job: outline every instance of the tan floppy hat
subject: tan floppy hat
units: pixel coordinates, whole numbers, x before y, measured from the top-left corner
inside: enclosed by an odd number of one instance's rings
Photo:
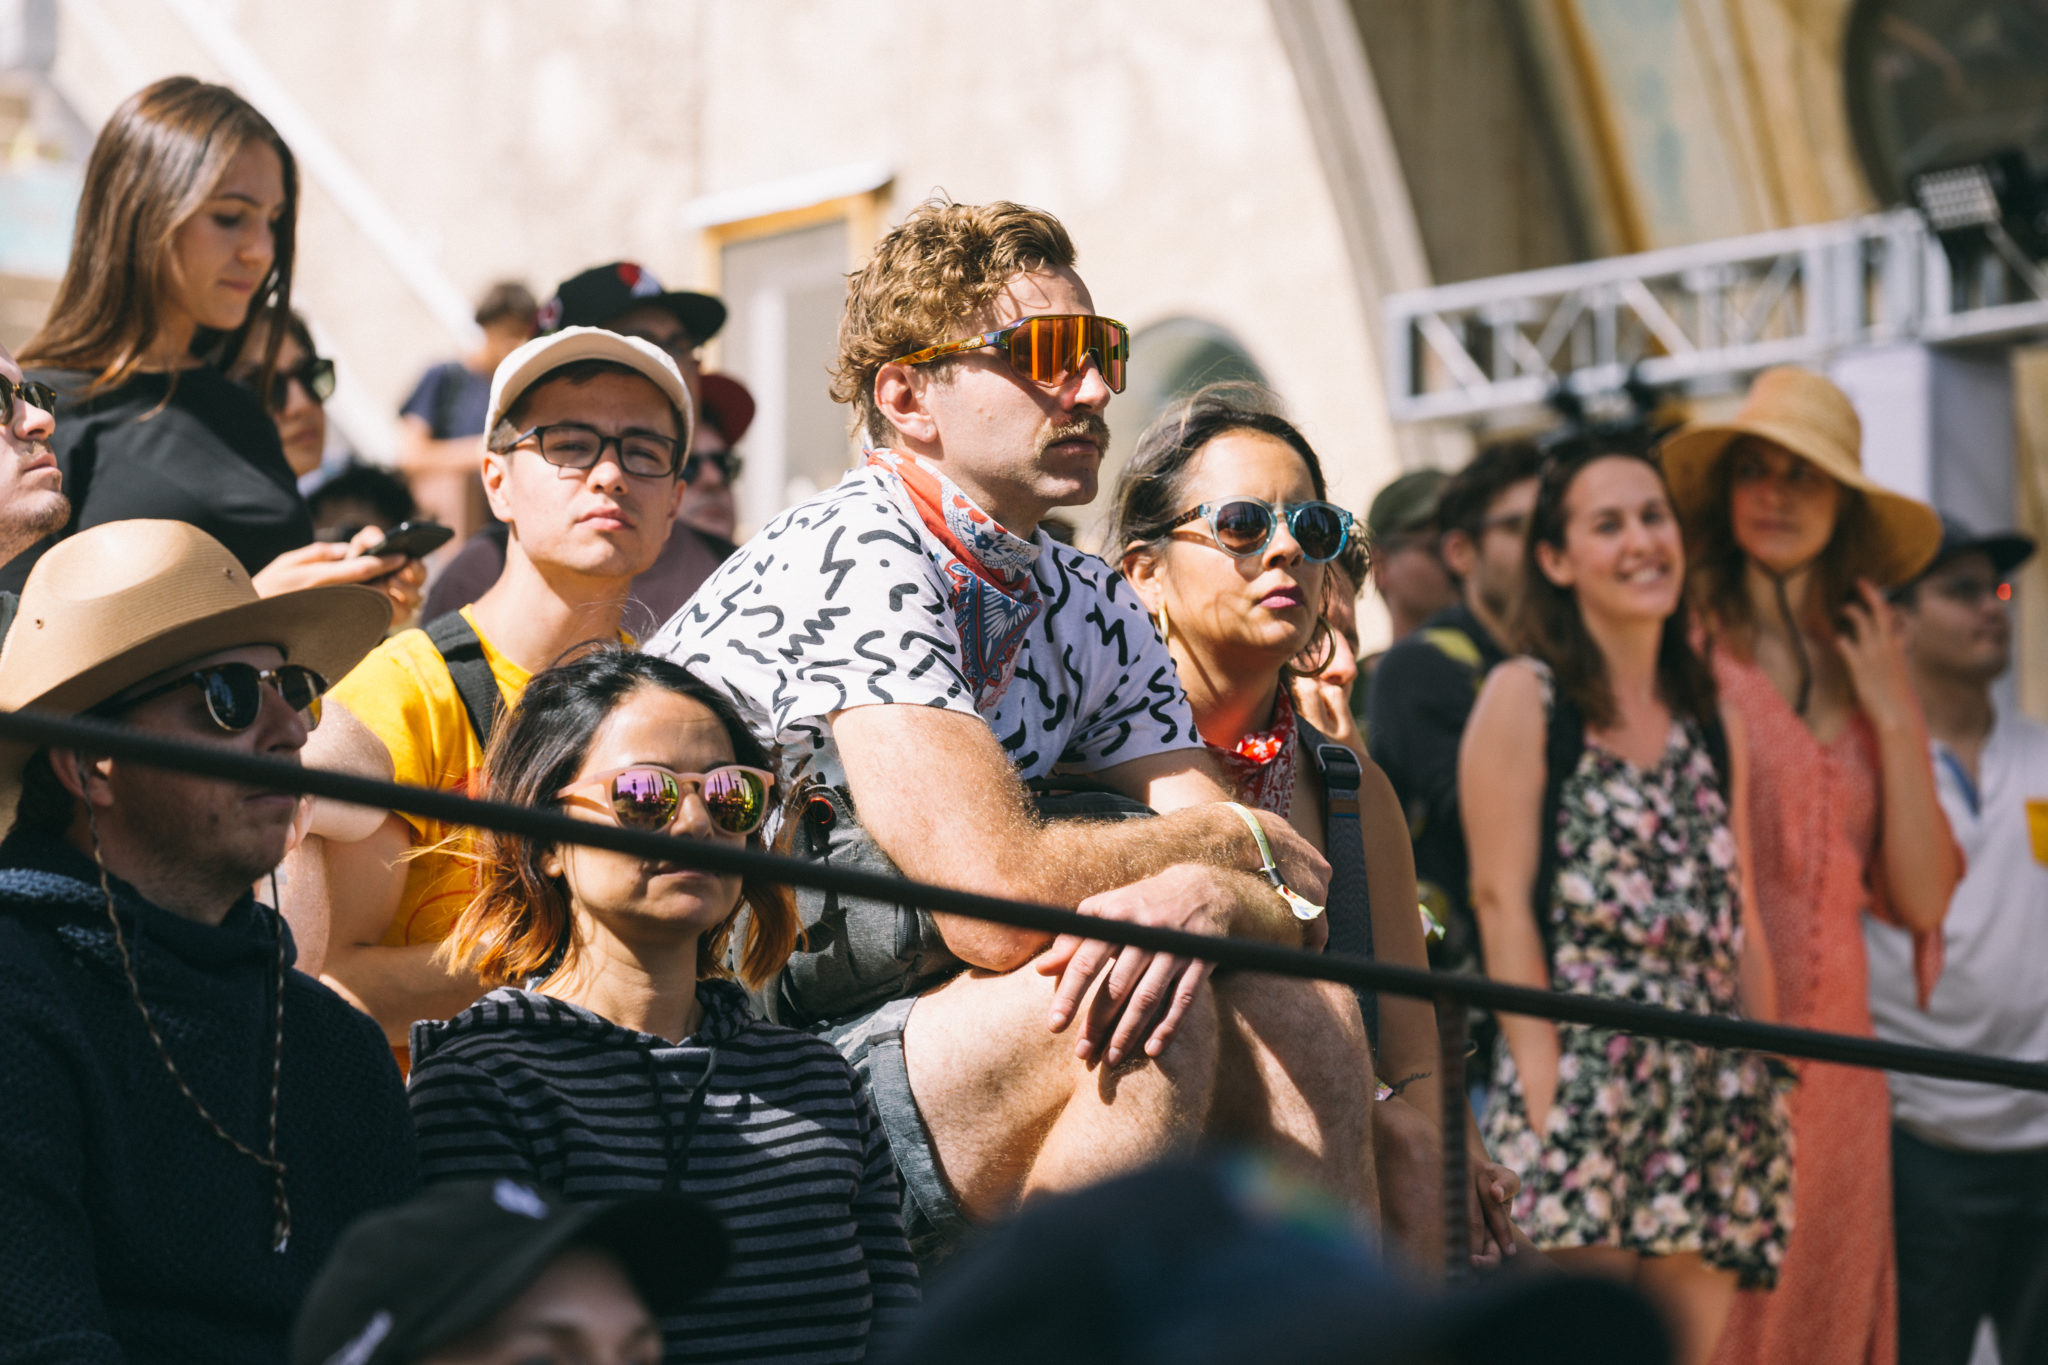
[[[673,358],[649,342],[595,327],[572,327],[534,338],[511,352],[493,374],[484,431],[487,437],[526,391],[558,368],[581,361],[601,360],[623,365],[640,373],[662,391],[681,415],[684,429],[681,450],[688,453],[696,424],[695,407],[686,384]]]
[[[1863,497],[1870,519],[1869,543],[1855,548],[1855,568],[1882,587],[1893,587],[1916,576],[1936,554],[1941,541],[1941,519],[1931,506],[1881,486],[1864,473],[1860,456],[1861,424],[1852,404],[1839,387],[1818,373],[1800,367],[1784,366],[1763,371],[1755,380],[1741,408],[1729,422],[1692,424],[1662,443],[1660,457],[1676,510],[1688,527],[1696,525],[1716,493],[1715,471],[1732,443],[1743,436],[1764,439],[1805,460]]]
[[[391,603],[381,592],[361,586],[329,586],[259,598],[243,565],[221,543],[187,522],[131,519],[88,528],[59,543],[39,560],[26,579],[14,623],[0,649],[0,708],[78,714],[161,672],[223,650],[258,644],[275,645],[291,660],[337,681],[377,645],[390,621]],[[11,821],[29,745],[0,744],[0,832]]]

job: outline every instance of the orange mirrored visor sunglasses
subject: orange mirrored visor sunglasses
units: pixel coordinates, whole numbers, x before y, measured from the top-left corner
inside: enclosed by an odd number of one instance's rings
[[[1045,315],[1023,319],[971,338],[930,347],[899,357],[890,363],[919,365],[948,356],[986,347],[1001,347],[1011,367],[1037,384],[1051,386],[1080,371],[1086,359],[1092,356],[1110,391],[1121,393],[1125,386],[1130,344],[1130,330],[1119,321],[1096,315]]]

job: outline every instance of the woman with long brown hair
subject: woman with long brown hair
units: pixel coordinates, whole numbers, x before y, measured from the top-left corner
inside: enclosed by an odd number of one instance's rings
[[[1329,737],[1299,719],[1288,686],[1298,675],[1320,673],[1338,648],[1324,600],[1337,564],[1356,533],[1350,514],[1326,501],[1324,472],[1312,447],[1264,389],[1218,383],[1171,407],[1142,434],[1117,486],[1109,544],[1121,547],[1121,570],[1165,637],[1204,741],[1240,803],[1280,816],[1328,856],[1333,866],[1329,931],[1331,947],[1421,969],[1427,962],[1406,824],[1391,787],[1376,765],[1340,741],[1332,770]],[[1441,1105],[1434,1015],[1425,1001],[1368,996],[1361,1001],[1376,1068],[1386,1082],[1374,1107],[1373,1130],[1381,1209],[1390,1234],[1420,1267],[1441,1265],[1442,1205],[1439,1170]],[[1509,1172],[1488,1160],[1472,1136],[1472,1243],[1483,1263],[1517,1253],[1505,1206],[1518,1187]],[[1355,817],[1331,809],[1340,799],[1325,772],[1352,783]]]
[[[421,573],[396,557],[368,558],[345,545],[318,545],[275,426],[255,392],[226,378],[225,367],[240,353],[253,318],[266,307],[289,311],[298,195],[296,164],[288,147],[255,107],[225,87],[172,76],[125,100],[102,130],[88,162],[69,261],[47,321],[21,352],[22,364],[59,394],[54,448],[74,510],[68,530],[135,518],[184,520],[208,532],[232,550],[265,594],[325,584],[379,581],[403,614],[415,606]],[[0,569],[0,586],[17,589],[49,540]],[[269,391],[281,338],[273,333],[258,368],[257,392]]]
[[[1819,374],[1786,366],[1760,375],[1733,421],[1692,426],[1666,443],[1661,454],[1685,531],[1694,602],[1711,641],[1716,683],[1752,738],[1751,804],[1757,902],[1775,962],[1781,1015],[1788,1025],[1867,1035],[1871,1032],[1863,917],[1868,913],[1913,931],[1922,1001],[1939,971],[1940,930],[1962,863],[1938,799],[1926,731],[1884,590],[1912,578],[1938,550],[1941,526],[1932,508],[1881,487],[1861,470],[1861,425],[1846,395]],[[1740,1296],[1716,1359],[1727,1363],[1799,1360],[1818,1365],[1888,1365],[1896,1359],[1896,1289],[1889,1201],[1889,1102],[1882,1073],[1809,1062],[1792,1099],[1800,1215],[1773,1294]]]
[[[1770,1019],[1775,1011],[1772,972],[1747,884],[1746,747],[1739,719],[1720,707],[1707,666],[1692,647],[1683,604],[1684,549],[1666,488],[1640,434],[1600,433],[1562,440],[1544,463],[1529,527],[1516,643],[1525,653],[1490,672],[1460,746],[1460,804],[1472,859],[1472,891],[1487,975],[1512,984],[1607,996],[1696,1013]],[[1534,1241],[1563,1266],[1631,1281],[1665,1309],[1683,1365],[1704,1365],[1716,1346],[1739,1283],[1770,1285],[1791,1224],[1790,1122],[1767,1064],[1753,1056],[1504,1014],[1486,1126],[1489,1141],[1525,1183],[1520,1211]]]

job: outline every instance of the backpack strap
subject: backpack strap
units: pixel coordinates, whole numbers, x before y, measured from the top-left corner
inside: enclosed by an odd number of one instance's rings
[[[454,685],[481,748],[487,751],[495,723],[505,713],[503,698],[484,653],[481,640],[470,622],[457,611],[443,615],[425,626],[425,632],[439,653]]]
[[[1721,786],[1724,799],[1731,813],[1734,805],[1730,751],[1728,736],[1718,712],[1712,712],[1700,725],[1701,738]]]
[[[1372,959],[1375,955],[1368,871],[1364,854],[1359,799],[1362,769],[1355,754],[1346,746],[1329,740],[1308,724],[1297,721],[1302,747],[1313,755],[1324,791],[1326,855],[1332,868],[1328,897],[1328,950]],[[1376,1055],[1379,1039],[1379,1012],[1376,992],[1361,989],[1357,993],[1369,1041]]]
[[[1571,701],[1556,694],[1554,682],[1546,673],[1548,716],[1546,731],[1546,776],[1539,826],[1539,865],[1532,891],[1531,904],[1546,950],[1551,946],[1550,907],[1559,871],[1557,828],[1564,785],[1575,770],[1585,747],[1585,729],[1583,715]]]

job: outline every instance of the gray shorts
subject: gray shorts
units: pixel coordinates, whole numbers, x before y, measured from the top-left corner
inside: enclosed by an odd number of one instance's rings
[[[910,1247],[922,1267],[927,1269],[950,1253],[971,1227],[939,1169],[933,1140],[911,1091],[904,1054],[903,1033],[917,996],[890,1001],[874,1011],[819,1028],[819,1035],[837,1048],[860,1076],[877,1111],[892,1154],[902,1191],[902,1218]]]

